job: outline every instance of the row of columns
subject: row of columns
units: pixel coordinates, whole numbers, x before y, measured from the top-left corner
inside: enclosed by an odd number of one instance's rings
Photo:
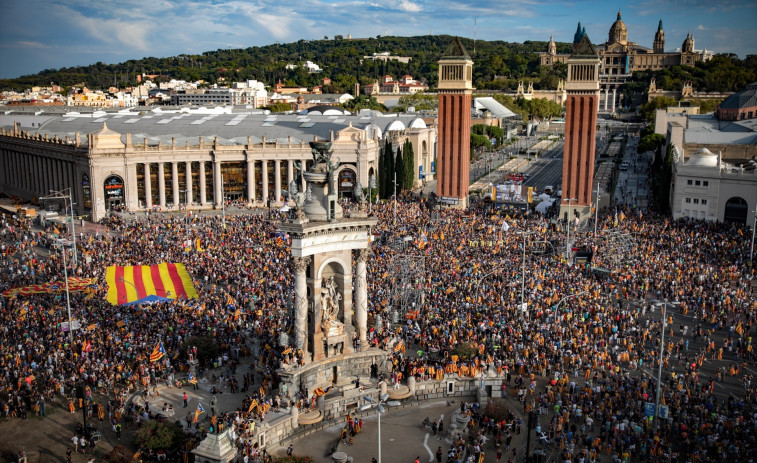
[[[617,88],[614,87],[612,90],[612,96],[613,94],[612,100],[611,111],[615,113],[616,107],[616,96]],[[608,111],[609,89],[610,91],[609,87],[605,87],[604,107],[604,111]]]
[[[185,181],[186,195],[184,201],[180,201],[179,179],[178,172],[178,162],[171,162],[171,174],[174,203],[192,204],[194,200],[193,196],[192,165],[193,161],[185,161]],[[213,166],[214,201],[216,206],[220,206],[223,195],[222,186],[224,182],[221,169],[221,161],[215,159]],[[255,160],[247,160],[247,197],[249,201],[256,201],[256,177]],[[145,208],[149,209],[153,207],[152,194],[151,163],[143,163],[144,174]],[[199,203],[203,206],[207,205],[206,166],[204,161],[199,161]],[[160,208],[165,208],[166,204],[165,164],[161,162],[158,165],[158,195]],[[281,180],[281,161],[273,159],[274,175],[274,200],[278,201],[281,196],[282,189]],[[269,199],[268,182],[268,160],[261,160],[262,180],[262,198],[265,202]],[[287,185],[292,182],[294,175],[294,160],[287,160]],[[302,178],[302,188],[306,184]]]
[[[76,185],[81,183],[81,179],[77,179],[75,164],[69,161],[8,150],[2,153],[2,158],[0,165],[2,172],[0,179],[3,184],[37,195],[47,195],[52,190],[62,190],[70,187],[74,192],[78,189]]]

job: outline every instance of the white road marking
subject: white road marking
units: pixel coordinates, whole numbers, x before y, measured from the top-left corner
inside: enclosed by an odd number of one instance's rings
[[[434,460],[434,455],[430,448],[428,447],[427,442],[429,437],[429,433],[426,433],[425,436],[424,440],[423,445],[428,452],[429,454],[429,462],[433,462]]]

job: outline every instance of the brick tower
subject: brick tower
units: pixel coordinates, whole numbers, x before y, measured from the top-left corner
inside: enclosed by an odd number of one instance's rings
[[[439,99],[438,118],[437,194],[447,204],[463,208],[467,207],[469,182],[470,160],[471,101],[473,89],[472,84],[472,70],[473,62],[457,36],[439,61],[438,88]]]
[[[568,72],[566,87],[567,96],[565,126],[565,143],[563,163],[562,197],[560,207],[560,217],[583,220],[590,216],[596,144],[596,131],[598,104],[600,88],[599,83],[599,69],[600,61],[597,52],[585,33],[576,46],[573,53],[567,62]]]

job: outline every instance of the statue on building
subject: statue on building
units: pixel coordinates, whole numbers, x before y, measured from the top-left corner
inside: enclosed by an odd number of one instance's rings
[[[321,295],[322,319],[322,328],[326,333],[327,336],[331,336],[341,334],[343,329],[342,323],[338,321],[339,303],[342,297],[338,290],[337,283],[332,275],[328,280],[324,279],[322,284]]]

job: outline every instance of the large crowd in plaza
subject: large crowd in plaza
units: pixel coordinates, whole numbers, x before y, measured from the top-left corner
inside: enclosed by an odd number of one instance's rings
[[[597,273],[582,265],[571,265],[557,252],[526,256],[523,312],[520,308],[523,234],[528,248],[553,249],[564,245],[565,232],[537,214],[496,212],[483,203],[464,211],[443,209],[437,221],[423,198],[401,201],[395,210],[391,203],[374,205],[373,212],[379,219],[369,261],[369,343],[386,350],[393,366],[388,381],[403,381],[412,374],[419,381],[494,373],[507,378],[507,394],[520,400],[522,412],[539,411],[541,428],[567,461],[594,461],[602,457],[637,461],[657,459],[674,452],[684,461],[751,460],[757,452],[757,396],[750,370],[756,358],[752,343],[755,322],[754,269],[749,263],[747,230],[733,225],[668,219],[627,209],[600,215],[599,236],[618,229],[631,236],[632,248],[593,238],[593,230],[576,230],[576,246],[595,246],[595,264],[609,271]],[[280,344],[280,333],[291,331],[291,268],[287,241],[275,232],[282,215],[274,212],[220,217],[201,214],[190,218],[155,215],[127,221],[110,219],[105,233],[79,236],[79,266],[69,265],[69,274],[99,279],[93,292],[71,292],[72,316],[82,322],[72,341],[59,325],[66,320],[65,292],[0,299],[0,413],[4,419],[43,413],[53,402],[79,410],[74,387],[83,381],[89,393],[81,404],[97,416],[100,404],[112,422],[134,420],[139,410],[125,402],[129,395],[186,378],[189,338],[211,336],[220,347],[220,354],[206,366],[220,369],[218,382],[248,393],[236,412],[223,413],[218,424],[230,428],[245,454],[255,454],[249,438],[265,413],[278,407],[276,369],[296,352]],[[111,306],[105,299],[105,268],[110,265],[150,265],[162,262],[184,262],[200,295],[196,300],[133,306]],[[34,232],[26,221],[4,217],[0,230],[3,289],[64,279],[61,252],[43,258],[37,250],[50,248],[52,229]],[[644,403],[655,400],[656,381],[644,372],[657,371],[661,326],[659,312],[650,317],[650,300],[677,302],[667,310],[691,316],[691,326],[667,326],[664,350],[662,402],[669,407],[672,420],[662,420],[656,433],[644,415]],[[406,313],[395,314],[393,263],[402,255],[424,256],[425,272],[412,286],[423,293],[423,302]],[[724,399],[717,385],[735,377],[743,386],[742,392]],[[236,373],[235,366],[250,349],[257,377]],[[149,362],[149,355],[160,340],[168,354],[160,362]],[[715,360],[726,366],[708,376],[699,372],[704,365]],[[501,436],[495,424],[486,430]],[[302,391],[303,404],[313,391]],[[201,368],[199,377],[212,376]],[[190,252],[182,243],[192,241]]]

